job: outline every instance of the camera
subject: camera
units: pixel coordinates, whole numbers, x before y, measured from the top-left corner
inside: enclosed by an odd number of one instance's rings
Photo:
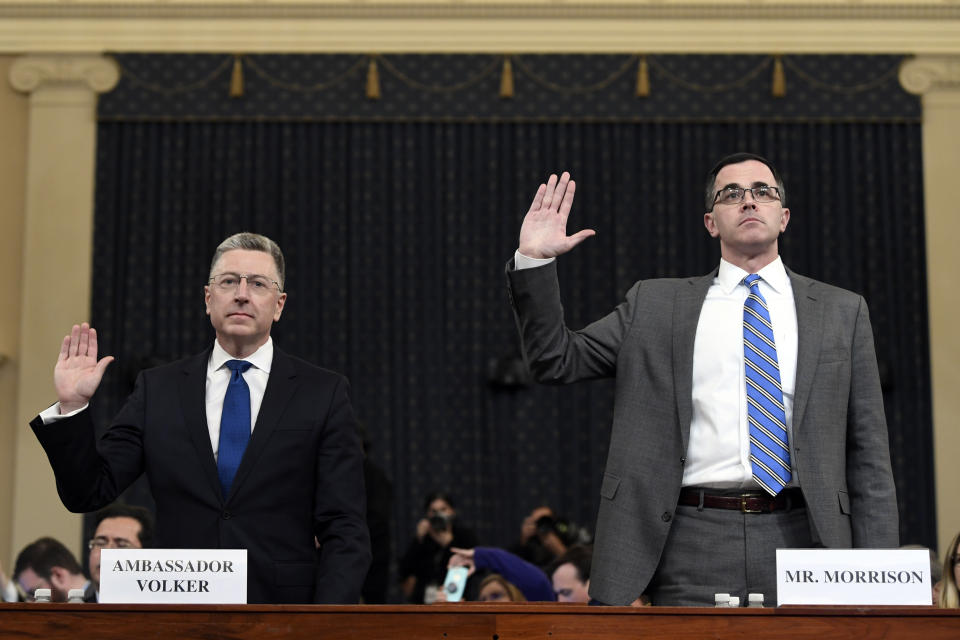
[[[537,534],[541,536],[551,533],[555,533],[565,545],[570,546],[576,544],[590,544],[592,541],[592,536],[587,529],[567,520],[561,517],[555,518],[549,515],[544,515],[536,521]]]
[[[428,521],[431,529],[437,532],[441,532],[449,530],[452,519],[452,516],[445,514],[436,513],[429,516]]]

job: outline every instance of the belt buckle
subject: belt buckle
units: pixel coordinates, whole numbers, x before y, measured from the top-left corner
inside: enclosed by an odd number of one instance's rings
[[[747,501],[754,496],[740,495],[740,509],[742,513],[763,513],[763,509],[753,509],[747,507]]]

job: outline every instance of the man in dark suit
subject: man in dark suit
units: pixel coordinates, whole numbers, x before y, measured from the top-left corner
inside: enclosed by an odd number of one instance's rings
[[[576,332],[565,327],[554,260],[596,232],[587,228],[567,237],[566,226],[576,187],[567,172],[541,185],[522,224],[518,251],[507,270],[510,296],[530,366],[541,381],[557,383],[612,376],[616,378],[614,421],[599,510],[590,591],[596,601],[615,605],[638,604],[644,592],[658,605],[713,605],[715,593],[764,593],[768,602],[776,602],[775,549],[812,547],[895,547],[898,543],[898,517],[879,376],[866,304],[860,296],[790,272],[779,259],[778,239],[790,220],[782,179],[767,159],[742,153],[722,159],[707,177],[705,228],[720,243],[721,265],[705,277],[637,281],[614,312]]]
[[[356,603],[370,560],[369,538],[364,519],[365,501],[361,446],[345,378],[288,355],[274,346],[269,332],[284,310],[284,259],[278,245],[264,236],[242,232],[227,239],[215,251],[205,292],[206,309],[217,336],[212,348],[191,358],[141,372],[132,394],[98,444],[87,406],[113,357],[97,358],[97,334],[87,323],[77,326],[64,338],[54,374],[58,402],[30,423],[53,467],[61,500],[71,511],[88,513],[112,501],[143,472],[147,474],[156,504],[156,545],[161,548],[248,549],[248,601],[252,603]]]

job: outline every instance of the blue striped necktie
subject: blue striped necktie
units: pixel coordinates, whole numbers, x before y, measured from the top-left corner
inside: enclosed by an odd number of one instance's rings
[[[229,360],[224,365],[230,369],[231,376],[224,399],[220,428],[217,462],[218,472],[223,498],[227,498],[235,475],[250,437],[251,429],[251,416],[249,388],[242,374],[253,365],[249,362],[242,360]]]
[[[777,495],[791,479],[790,458],[786,421],[775,340],[766,302],[759,289],[760,275],[752,274],[743,279],[750,290],[744,306],[743,321],[744,351],[744,361],[750,444],[750,455],[754,479],[771,495]]]

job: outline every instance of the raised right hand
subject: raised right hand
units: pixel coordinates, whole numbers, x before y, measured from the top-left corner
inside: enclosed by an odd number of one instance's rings
[[[87,404],[99,385],[108,365],[114,360],[113,356],[107,356],[97,361],[98,348],[96,331],[87,323],[72,326],[71,333],[64,337],[54,372],[54,383],[60,406],[60,412],[64,414],[80,408]]]
[[[569,172],[563,172],[559,179],[555,174],[551,174],[546,184],[541,184],[523,221],[520,233],[519,251],[522,255],[532,258],[552,258],[567,252],[587,238],[597,233],[591,229],[584,229],[571,236],[567,235],[566,227],[569,214],[574,200],[575,182],[571,180]]]

